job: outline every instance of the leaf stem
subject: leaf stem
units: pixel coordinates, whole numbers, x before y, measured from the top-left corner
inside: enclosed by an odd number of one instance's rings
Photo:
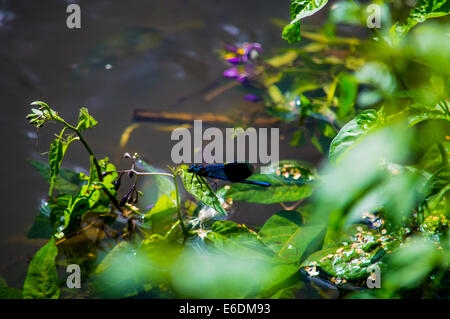
[[[446,149],[443,147],[442,143],[438,142],[437,144],[439,151],[441,155],[442,161],[442,167],[446,167],[444,166],[448,165],[448,157]]]
[[[68,128],[75,132],[79,138],[81,142],[91,157],[95,167],[96,168],[99,180],[102,183],[103,179],[100,166],[96,157],[92,150],[85,139],[84,138],[80,130],[68,123],[66,121],[59,117],[54,117],[51,115],[54,120],[64,125]],[[48,106],[49,110],[50,114],[51,114],[50,108]]]
[[[166,176],[172,178],[174,177],[174,175],[169,173],[159,172],[140,172],[133,169],[129,169],[127,170],[117,171],[117,173],[133,173],[138,176],[156,176],[154,175],[161,176]]]
[[[180,222],[180,225],[186,238],[188,237],[188,233],[186,228],[182,219],[181,212],[181,204],[178,184],[177,179],[177,174],[175,170],[173,168],[169,167],[172,170],[173,174],[174,175],[172,175],[175,186],[176,195],[177,205],[177,215]]]

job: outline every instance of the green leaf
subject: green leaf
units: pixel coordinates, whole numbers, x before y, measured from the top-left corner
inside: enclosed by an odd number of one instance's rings
[[[332,246],[318,251],[309,256],[302,264],[303,267],[315,267],[312,270],[317,266],[330,275],[344,279],[351,280],[357,280],[369,277],[367,270],[369,266],[378,263],[380,267],[384,266],[382,260],[388,252],[395,249],[400,243],[399,239],[387,234],[383,234],[378,230],[373,230],[364,225],[355,224],[349,232],[341,232],[339,238],[331,244]]]
[[[279,290],[274,294],[270,296],[270,299],[296,299],[295,292],[296,291],[300,290],[300,288],[304,286],[302,284],[300,281],[296,286],[292,287],[283,288]]]
[[[338,113],[340,118],[343,118],[354,110],[354,105],[357,94],[358,86],[357,82],[354,76],[347,74],[343,73],[338,77],[339,91],[339,108]]]
[[[165,234],[171,227],[174,220],[177,209],[176,202],[176,194],[174,190],[170,197],[166,195],[162,195],[158,200],[154,207],[150,211],[149,213],[145,214],[145,225],[151,225],[153,233],[161,234]]]
[[[450,124],[450,116],[438,110],[431,110],[424,108],[423,108],[414,114],[409,117],[408,118],[408,126],[410,127],[415,126],[415,125],[424,121],[431,120],[445,120],[449,122]]]
[[[249,229],[244,224],[238,224],[232,221],[221,220],[223,221],[217,221],[212,225],[211,230],[207,232],[206,239],[210,244],[221,251],[238,255],[251,256],[271,261],[274,255],[264,244],[259,237],[257,233]]]
[[[292,23],[292,22],[288,25],[284,27],[282,34],[282,38],[288,41],[289,44],[294,44],[300,41],[301,39],[300,25],[300,21],[295,22],[297,23]]]
[[[55,139],[51,144],[48,156],[49,160],[50,174],[50,193],[53,188],[56,181],[56,176],[58,175],[59,171],[63,158],[64,155],[63,150],[63,144],[61,140],[59,139]]]
[[[336,165],[329,164],[324,167],[321,173],[321,179],[313,198],[314,214],[310,219],[318,222],[328,221],[329,228],[328,233],[334,236],[333,231],[340,231],[347,226],[355,216],[360,216],[365,212],[382,207],[386,210],[384,216],[389,220],[388,227],[396,227],[400,225],[403,219],[410,217],[413,209],[421,200],[421,194],[424,183],[424,178],[420,172],[415,171],[392,169],[390,163],[402,163],[410,157],[411,134],[402,126],[391,126],[382,128],[370,133]]]
[[[55,264],[55,259],[58,253],[54,237],[52,237],[48,243],[40,249],[38,251],[32,259],[29,265],[23,288],[23,297],[26,299],[33,299],[37,298],[42,299],[55,299],[59,298],[60,294],[58,275]]]
[[[405,24],[401,25],[396,24],[392,26],[389,32],[391,39],[395,43],[399,41],[409,30],[419,23],[422,23],[431,18],[436,18],[448,15],[450,12],[450,3],[446,0],[418,0],[417,4],[412,8]]]
[[[426,189],[425,201],[429,209],[435,209],[438,204],[445,195],[450,189],[450,168],[448,164],[437,171],[428,181],[425,187]]]
[[[329,158],[332,163],[336,163],[340,161],[347,152],[348,152],[361,142],[367,134],[375,129],[380,127],[383,122],[383,118],[382,113],[375,110],[367,110],[362,112],[344,126],[330,144]]]
[[[55,180],[54,189],[63,193],[68,193],[74,195],[78,192],[83,182],[79,177],[79,174],[71,170],[63,168],[59,168],[59,173]],[[49,164],[42,162],[33,160],[29,160],[29,163],[38,170],[39,174],[49,183],[51,183],[51,170]]]
[[[124,241],[118,244],[112,248],[95,269],[90,279],[93,283],[96,290],[102,297],[109,298],[121,298],[133,296],[138,294],[137,286],[139,281],[138,279],[142,274],[144,265],[142,262],[142,257],[137,255],[136,244]]]
[[[431,241],[425,238],[418,236],[413,236],[410,240],[392,254],[387,260],[386,270],[383,274],[382,283],[382,288],[391,291],[399,289],[411,289],[415,287],[420,287],[429,277],[431,272],[439,267],[448,269],[448,259],[444,256],[449,253],[444,250],[438,250],[435,244]]]
[[[414,8],[410,12],[409,20],[410,18],[416,23],[421,23],[425,21],[430,18],[434,18],[444,16],[450,14],[450,3],[446,0],[419,0]]]
[[[22,299],[22,292],[18,289],[13,288],[9,287],[8,286],[5,280],[0,276],[0,299]]]
[[[202,202],[206,205],[214,209],[222,215],[227,215],[227,213],[221,204],[218,198],[214,192],[206,181],[200,177],[201,183],[197,175],[193,179],[193,174],[188,172],[188,167],[185,165],[181,165],[177,170],[177,172],[180,176],[184,185],[185,189],[191,194],[198,200]]]
[[[302,180],[290,180],[276,175],[260,174],[256,174],[247,180],[261,181],[270,183],[271,187],[262,187],[257,185],[243,184],[238,183],[225,186],[225,190],[224,197],[239,201],[243,201],[264,204],[271,204],[275,203],[296,201],[310,196],[314,187],[310,181],[306,182]]]
[[[108,189],[115,194],[114,185],[113,186],[113,181],[115,181],[118,176],[117,169],[115,165],[110,162],[108,157],[105,157],[105,158],[98,161],[99,166],[102,173],[108,172],[112,172],[103,177],[103,185],[107,186]],[[91,171],[93,170],[92,166],[94,166],[95,167],[91,157]],[[95,180],[99,180],[98,179],[97,170],[94,170],[97,177]]]
[[[64,223],[62,224],[52,222],[54,230],[58,225],[63,227],[65,233],[69,233],[78,227],[82,216],[89,211],[99,213],[109,212],[111,203],[109,198],[103,190],[103,188],[107,189],[112,196],[115,196],[116,192],[112,183],[117,177],[116,167],[106,158],[98,161],[102,173],[107,172],[114,172],[109,174],[108,174],[103,178],[103,182],[99,182],[97,172],[91,160],[91,165],[90,176],[80,173],[80,179],[87,182],[87,184],[83,185],[76,196],[71,197],[71,196],[67,194],[62,194],[56,198],[62,200],[63,206],[55,208],[57,213],[52,210],[52,217],[56,214],[56,221],[64,215]],[[70,198],[64,198],[63,195],[70,196]],[[62,229],[58,229],[58,233],[60,233]]]
[[[282,211],[272,216],[265,224],[264,224],[259,233],[264,243],[270,248],[279,256],[286,259],[294,261],[300,261],[302,258],[305,252],[311,245],[316,246],[321,243],[326,228],[323,224],[309,225],[303,225],[301,215],[295,211]]]
[[[50,108],[45,102],[39,101],[35,101],[30,104],[33,106],[40,106],[39,110],[34,108],[31,109],[33,113],[28,115],[27,118],[31,118],[32,123],[35,119],[36,120],[35,125],[36,123],[38,127],[43,125],[45,121],[54,120],[58,120],[62,121],[63,119],[59,117],[57,112]]]
[[[93,127],[99,123],[89,114],[89,113],[87,108],[84,107],[80,109],[77,128],[81,131]]]
[[[165,238],[159,235],[152,235],[138,244],[127,241],[123,241],[119,243],[112,249],[108,253],[98,265],[93,272],[90,280],[93,284],[97,293],[106,298],[120,298],[134,296],[145,291],[154,291],[160,298],[161,292],[157,289],[166,282],[169,276],[170,268],[174,260],[179,253],[180,249],[178,245],[169,241]],[[165,287],[161,287],[167,291],[161,295],[172,298],[172,293]]]
[[[284,52],[274,56],[267,60],[266,59],[266,63],[267,63],[275,68],[279,68],[285,66],[291,65],[299,56],[299,53],[295,50],[291,50]]]
[[[184,250],[174,263],[172,271],[172,283],[177,292],[182,295],[199,298],[253,298],[261,296],[264,292],[281,283],[295,273],[297,269],[296,265],[277,257],[261,240],[257,234],[245,226],[229,221],[216,221],[210,230],[200,230],[198,238],[192,238],[187,242]]]
[[[48,154],[50,171],[50,187],[49,194],[51,195],[55,186],[56,182],[56,178],[59,173],[61,164],[66,152],[68,147],[73,141],[78,140],[78,137],[69,136],[65,141],[60,137],[54,140],[51,144],[50,149]]]
[[[237,183],[225,186],[220,192],[223,198],[230,198],[234,200],[241,201],[264,204],[271,204],[275,203],[296,201],[310,196],[313,190],[314,182],[317,177],[315,169],[305,162],[293,160],[283,160],[268,167],[264,168],[264,174],[254,174],[248,180],[267,182],[271,184],[270,188],[256,185]]]
[[[415,166],[420,169],[431,172],[435,172],[437,170],[442,167],[443,162],[442,161],[442,157],[439,150],[439,147],[436,143],[427,150],[425,154],[421,159]],[[443,141],[442,144],[444,151],[450,154],[450,141]]]
[[[51,213],[51,208],[48,202],[43,202],[39,211],[38,215],[35,217],[34,222],[31,228],[28,232],[27,237],[30,238],[40,238],[49,239],[53,233],[53,229],[50,217]]]
[[[291,0],[290,7],[290,14],[291,20],[290,24],[285,27],[283,31],[282,37],[286,40],[291,44],[293,44],[300,41],[300,20],[304,18],[312,15],[321,9],[327,4],[328,0]]]
[[[33,101],[33,102],[29,104],[35,106],[37,106],[35,105],[42,107],[47,107],[49,108],[48,104],[42,101]]]

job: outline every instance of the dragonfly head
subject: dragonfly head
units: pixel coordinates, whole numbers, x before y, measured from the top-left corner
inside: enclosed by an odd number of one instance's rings
[[[194,164],[188,168],[188,172],[191,173],[193,173],[196,169],[198,166],[197,164]]]

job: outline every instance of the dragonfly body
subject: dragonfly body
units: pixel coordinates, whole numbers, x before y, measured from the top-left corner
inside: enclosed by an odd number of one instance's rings
[[[247,179],[254,173],[254,169],[252,165],[248,163],[235,163],[222,164],[206,165],[208,166],[193,164],[187,171],[195,175],[212,179],[217,179],[234,182],[235,183],[243,183],[269,187],[270,183],[258,181],[248,181]]]

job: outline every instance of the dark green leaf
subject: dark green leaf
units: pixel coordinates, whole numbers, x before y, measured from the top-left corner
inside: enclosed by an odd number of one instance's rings
[[[401,288],[406,289],[420,286],[430,274],[434,270],[441,264],[445,269],[448,269],[448,257],[446,262],[445,256],[448,252],[438,250],[434,243],[427,239],[415,236],[392,254],[387,261],[386,271],[383,275],[382,283],[382,288],[392,291]]]
[[[52,224],[50,218],[51,210],[50,206],[47,202],[43,202],[40,209],[38,214],[35,218],[32,226],[27,235],[28,238],[42,238],[49,239],[53,233],[53,229]]]
[[[48,156],[49,160],[50,174],[50,187],[52,190],[54,183],[55,185],[56,177],[59,173],[59,169],[61,165],[63,158],[64,155],[63,150],[63,142],[59,139],[55,139],[51,144]]]
[[[58,176],[60,170],[61,164],[66,152],[68,147],[73,141],[78,140],[78,138],[70,136],[65,140],[59,138],[55,139],[51,144],[50,149],[48,154],[50,171],[50,189],[49,193],[51,194],[55,185],[56,181],[56,177]]]
[[[55,299],[59,298],[60,293],[58,276],[55,264],[55,259],[58,253],[54,237],[52,237],[48,243],[40,249],[38,251],[32,259],[29,265],[23,289],[23,297],[26,299]]]
[[[229,221],[219,221],[214,223],[211,230],[199,231],[199,237],[188,241],[185,249],[174,263],[172,271],[172,283],[179,294],[202,298],[253,298],[278,285],[297,271],[296,265],[285,261],[278,257],[262,243],[257,234],[242,225]],[[205,235],[204,240],[200,239]]]
[[[71,170],[63,168],[59,168],[59,174],[56,178],[54,188],[58,191],[65,193],[68,193],[74,195],[78,192],[82,184],[82,180],[79,178],[79,174]],[[38,161],[32,160],[28,160],[38,171],[43,178],[49,183],[51,183],[51,173],[50,166],[46,163]]]
[[[8,287],[8,286],[5,280],[0,276],[0,299],[22,299],[22,292],[19,290],[14,288]]]
[[[263,187],[255,185],[237,183],[232,185],[225,186],[226,191],[224,195],[225,198],[230,198],[234,200],[265,204],[270,204],[284,202],[296,201],[310,196],[313,189],[311,182],[307,182],[300,180],[289,180],[280,176],[263,174],[256,174],[247,180],[267,182],[272,185],[269,187]]]
[[[303,262],[302,266],[313,267],[317,266],[329,274],[333,276],[349,280],[356,280],[369,277],[368,267],[380,261],[389,251],[398,246],[399,242],[390,236],[381,234],[377,231],[369,230],[365,227],[358,226],[346,242],[340,243],[336,246],[324,249],[316,252],[310,256]]]
[[[248,180],[261,181],[270,183],[271,187],[264,187],[256,185],[237,183],[225,186],[223,194],[223,198],[230,198],[234,200],[265,204],[284,202],[296,201],[310,196],[313,190],[313,183],[316,178],[315,170],[307,166],[305,162],[284,160],[265,169],[264,174],[256,174],[251,176]]]
[[[450,166],[446,165],[436,172],[429,180],[426,185],[426,191],[425,200],[427,204],[429,209],[434,209],[441,200],[450,189]]]
[[[279,256],[292,261],[300,261],[302,258],[305,252],[311,245],[316,247],[320,244],[324,234],[325,226],[321,224],[313,225],[303,225],[301,215],[295,211],[283,211],[274,215],[264,224],[259,233],[264,243],[270,248]]]
[[[121,242],[114,247],[96,267],[90,280],[93,283],[97,293],[106,298],[119,298],[135,296],[139,293],[158,290],[159,286],[167,282],[173,261],[179,253],[179,247],[170,243],[170,242],[160,235],[152,235],[143,241],[138,245],[134,243],[126,241]],[[167,291],[163,295],[170,298],[174,297],[172,293],[164,286],[162,288]],[[162,293],[158,291],[158,295]]]
[[[196,198],[208,206],[214,209],[218,212],[223,215],[227,215],[227,213],[221,204],[219,200],[214,192],[206,181],[200,177],[201,182],[200,183],[199,178],[196,174],[195,178],[193,178],[193,174],[187,171],[188,168],[185,164],[177,169],[177,172],[180,176],[184,185],[185,189]]]

